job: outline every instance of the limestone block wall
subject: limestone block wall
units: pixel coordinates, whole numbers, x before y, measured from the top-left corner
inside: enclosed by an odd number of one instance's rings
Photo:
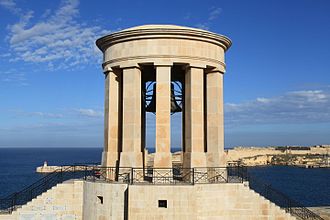
[[[161,219],[200,220],[220,219],[229,220],[237,220],[242,219],[246,220],[271,219],[277,220],[296,219],[277,206],[259,195],[242,184],[229,184],[211,184],[188,186],[148,186],[134,185],[129,187],[129,219],[152,219],[163,220]],[[159,200],[167,200],[167,208],[159,207]]]
[[[56,185],[52,188],[16,210],[10,215],[0,215],[0,220],[46,220],[56,220],[60,219],[67,220],[77,220],[82,219],[83,199],[83,181],[71,181]]]
[[[129,219],[138,219],[142,220],[153,219],[161,220],[170,219],[191,220],[196,219],[197,215],[196,211],[197,209],[196,193],[194,191],[195,186],[152,186],[136,185],[132,185],[129,189]],[[167,200],[167,208],[159,208],[158,205],[159,200]]]
[[[84,191],[83,196],[84,200],[83,209],[83,220],[123,220],[125,213],[124,209],[125,207],[125,197],[127,194],[127,184],[114,184],[104,183],[84,182]]]

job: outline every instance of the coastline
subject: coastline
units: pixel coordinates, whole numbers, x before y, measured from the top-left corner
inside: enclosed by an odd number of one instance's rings
[[[226,166],[245,166],[250,167],[273,166],[281,165],[288,166],[293,166],[301,168],[330,168],[330,145],[318,145],[320,146],[303,147],[297,146],[275,147],[237,147],[225,150]],[[46,160],[43,165],[36,168],[36,173],[49,173],[58,170],[65,169],[65,166],[54,165],[49,167]],[[183,151],[177,151],[172,153],[172,164],[179,166],[182,165]],[[150,153],[145,149],[145,166],[148,167],[153,166],[154,156],[154,152]],[[78,165],[76,169],[80,169]]]

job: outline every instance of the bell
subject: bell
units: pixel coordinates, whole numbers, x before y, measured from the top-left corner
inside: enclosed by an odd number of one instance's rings
[[[145,112],[150,112],[155,113],[156,111],[156,83],[154,83],[153,88],[152,92],[153,90],[153,92],[151,100],[147,106],[145,110],[147,111]]]
[[[182,108],[180,106],[177,102],[177,100],[174,91],[174,85],[175,84],[171,83],[171,104],[170,102],[171,113],[182,112]],[[153,86],[153,91],[152,98],[150,102],[147,106],[146,108],[146,112],[149,112],[156,113],[156,82]]]
[[[180,106],[177,102],[178,100],[176,99],[177,97],[174,92],[174,85],[175,84],[171,83],[171,104],[170,102],[171,106],[171,113],[182,112],[182,108]]]

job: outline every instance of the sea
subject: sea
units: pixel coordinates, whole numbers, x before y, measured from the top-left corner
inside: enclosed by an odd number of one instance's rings
[[[36,167],[43,165],[44,161],[47,161],[48,165],[71,165],[77,163],[100,163],[102,150],[101,148],[0,148],[0,199],[10,194],[21,190],[25,187],[33,183],[44,176],[44,174],[35,173]],[[249,168],[249,172],[252,173],[264,182],[270,184],[273,188],[278,190],[307,207],[330,206],[330,168],[309,169],[286,166],[265,166],[263,167],[257,167]],[[148,152],[154,152],[151,148]]]

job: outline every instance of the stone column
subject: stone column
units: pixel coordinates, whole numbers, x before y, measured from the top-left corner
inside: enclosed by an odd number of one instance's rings
[[[110,69],[105,72],[105,99],[104,122],[104,150],[102,156],[102,166],[109,167],[114,167],[118,166],[118,160],[119,160],[118,156],[120,141],[120,132],[119,127],[120,128],[119,124],[120,112],[120,92],[121,76],[120,72]]]
[[[204,150],[204,93],[203,88],[204,80],[204,69],[192,67],[188,67],[185,76],[185,149],[183,161],[183,166],[186,168],[202,167],[206,167],[206,158]]]
[[[141,83],[141,70],[137,67],[123,68],[123,100],[123,106],[122,113],[123,111],[122,138],[122,151],[120,155],[120,167],[136,167],[140,168],[143,167],[143,156],[141,148]]]
[[[170,131],[171,127],[170,126],[171,90],[171,66],[157,66],[156,69],[156,150],[154,160],[154,168],[172,168],[172,158],[170,150]]]
[[[226,165],[224,154],[224,124],[223,101],[223,73],[217,70],[206,73],[208,74],[206,76],[207,96],[207,103],[206,107],[207,115],[207,165],[209,167],[217,167]]]

